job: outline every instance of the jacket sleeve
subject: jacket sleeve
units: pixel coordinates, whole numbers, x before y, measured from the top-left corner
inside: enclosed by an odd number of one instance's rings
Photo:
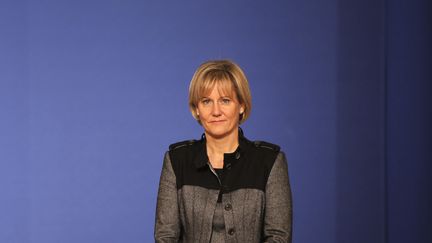
[[[288,175],[288,168],[286,158],[282,151],[278,155],[272,168],[267,182],[265,196],[266,204],[265,202],[264,223],[263,235],[264,237],[264,242],[285,242],[291,243],[292,239],[292,198]]]
[[[176,177],[172,165],[168,151],[165,155],[160,179],[157,201],[156,215],[155,226],[155,242],[159,243],[172,242],[179,242],[180,234],[180,224],[176,182]]]

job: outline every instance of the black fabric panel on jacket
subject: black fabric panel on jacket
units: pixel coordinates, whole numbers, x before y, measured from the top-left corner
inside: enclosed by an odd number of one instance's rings
[[[232,159],[225,160],[225,167],[232,162],[231,169],[225,171],[223,185],[223,191],[228,192],[244,188],[249,188],[258,189],[264,191],[270,172],[278,154],[276,151],[265,148],[252,146],[248,146],[247,150],[242,152],[241,157],[236,161]]]
[[[201,140],[192,144],[190,143],[186,146],[181,146],[177,148],[170,150],[169,152],[173,169],[176,175],[177,189],[179,189],[184,185],[194,185],[203,187],[209,189],[220,189],[219,181],[216,176],[212,173],[207,164],[208,159],[205,151],[202,151],[205,145],[203,141]],[[197,167],[194,162],[197,160],[202,161],[203,167]]]
[[[272,147],[270,143],[265,143],[265,146],[261,146],[263,143],[254,143],[242,137],[240,143],[238,150],[234,153],[230,154],[225,154],[224,161],[224,175],[221,181],[222,185],[220,185],[218,179],[207,164],[208,160],[205,147],[205,139],[191,143],[186,143],[186,146],[179,146],[169,151],[171,161],[177,180],[177,188],[179,189],[184,185],[190,185],[203,187],[209,189],[222,189],[223,193],[245,188],[259,189],[264,191],[270,171],[279,152],[277,145]]]

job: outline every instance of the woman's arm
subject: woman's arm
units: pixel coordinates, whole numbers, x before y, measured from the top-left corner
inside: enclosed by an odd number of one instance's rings
[[[286,242],[290,243],[292,240],[292,201],[291,192],[288,175],[287,161],[283,152],[280,152],[277,157],[269,176],[266,187],[265,197],[266,201],[265,205],[264,228],[263,232],[264,242]]]
[[[180,235],[180,225],[179,212],[177,198],[176,178],[168,152],[166,152],[164,159],[163,166],[161,175],[157,200],[156,218],[155,227],[155,240],[157,243],[174,242],[178,242]]]

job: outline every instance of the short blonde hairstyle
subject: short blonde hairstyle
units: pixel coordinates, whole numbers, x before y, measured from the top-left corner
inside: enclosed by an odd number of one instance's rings
[[[216,83],[224,93],[228,93],[234,91],[241,106],[243,106],[244,110],[239,119],[240,124],[244,122],[249,117],[252,107],[251,98],[251,94],[248,81],[242,69],[235,63],[229,60],[211,60],[200,65],[194,74],[190,83],[189,90],[189,108],[194,118],[199,122],[199,118],[196,113],[196,109],[200,100],[206,94],[210,93]]]

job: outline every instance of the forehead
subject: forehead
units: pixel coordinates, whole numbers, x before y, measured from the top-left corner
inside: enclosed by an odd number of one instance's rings
[[[227,97],[235,96],[234,88],[232,82],[228,80],[224,79],[219,79],[221,80],[205,80],[202,85],[200,89],[199,96],[202,97],[207,97],[211,95],[211,94],[215,92],[220,96],[229,96]]]

